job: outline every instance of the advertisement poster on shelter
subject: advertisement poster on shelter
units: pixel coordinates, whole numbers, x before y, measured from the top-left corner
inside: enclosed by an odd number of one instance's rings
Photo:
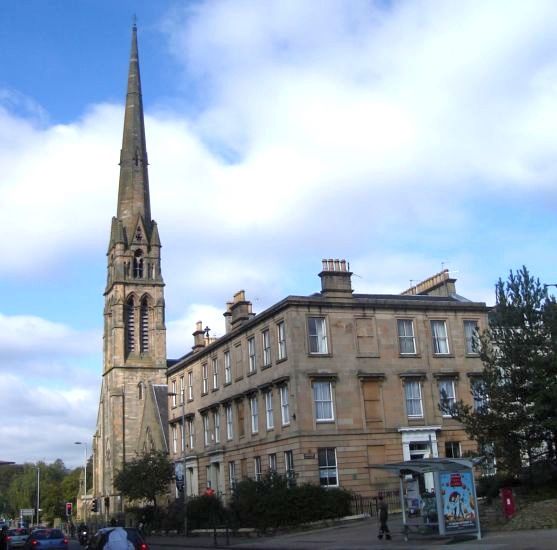
[[[466,530],[476,529],[477,509],[472,486],[473,481],[471,472],[457,472],[455,473],[441,473],[440,476],[443,511],[445,522],[446,531]]]

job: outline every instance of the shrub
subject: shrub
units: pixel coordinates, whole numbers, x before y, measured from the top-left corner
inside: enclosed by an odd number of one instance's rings
[[[286,477],[273,473],[264,477],[261,481],[245,480],[237,484],[230,506],[231,518],[234,526],[253,527],[262,532],[280,527],[293,526],[308,522],[345,516],[350,514],[351,493],[341,489],[326,489],[317,485],[305,484],[299,486],[289,487]]]
[[[203,495],[195,497],[190,497],[187,504],[188,524],[188,529],[208,529],[213,527],[222,525],[226,520],[226,512],[221,500],[215,495]]]
[[[502,487],[515,487],[520,485],[520,481],[513,476],[501,474],[497,474],[492,476],[486,476],[479,478],[477,485],[477,495],[480,497],[485,497],[488,503],[491,503],[493,500],[498,498],[499,492]]]

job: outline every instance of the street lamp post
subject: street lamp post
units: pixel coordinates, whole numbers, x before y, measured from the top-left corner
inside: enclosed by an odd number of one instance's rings
[[[40,515],[39,517],[40,510],[40,467],[41,466],[37,465],[37,483],[36,504],[36,521],[37,527],[39,524]]]
[[[83,517],[85,524],[87,520],[87,508],[86,504],[87,484],[87,444],[84,442],[76,441],[75,444],[78,445],[84,445],[84,482],[82,502],[83,512]]]
[[[188,504],[186,466],[186,437],[185,414],[185,388],[182,388],[179,394],[172,392],[168,393],[169,398],[170,397],[181,395],[182,413],[182,435],[181,439],[182,449],[182,461],[183,483],[184,520],[184,536],[188,537],[188,530],[187,507]]]

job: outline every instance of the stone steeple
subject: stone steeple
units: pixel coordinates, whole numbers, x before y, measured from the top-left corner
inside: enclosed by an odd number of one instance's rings
[[[148,173],[148,166],[140,75],[137,40],[137,27],[133,25],[126,100],[122,147],[120,157],[120,173],[117,218],[122,222],[125,236],[129,243],[140,217],[145,225],[145,229],[150,238],[151,232],[151,218]]]
[[[125,464],[145,451],[166,444],[153,439],[152,434],[160,432],[160,426],[150,426],[144,415],[149,388],[166,387],[166,335],[164,309],[164,284],[161,272],[161,243],[156,222],[151,219],[145,132],[137,44],[137,27],[133,25],[121,156],[117,214],[112,218],[107,256],[107,280],[104,296],[103,373],[97,427],[94,443],[94,495],[100,497],[102,516],[122,513],[126,504],[114,486],[114,476]]]

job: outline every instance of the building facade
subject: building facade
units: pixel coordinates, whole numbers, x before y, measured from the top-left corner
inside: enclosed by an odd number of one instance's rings
[[[167,449],[166,435],[167,423],[166,344],[164,312],[164,284],[161,271],[160,240],[156,223],[151,219],[147,156],[137,42],[137,28],[133,26],[122,146],[120,158],[120,174],[116,216],[112,220],[107,257],[107,280],[105,292],[103,351],[103,371],[96,430],[93,441],[93,495],[97,499],[99,512],[107,517],[124,511],[124,503],[114,486],[114,477],[127,461],[135,458],[143,451],[153,449]]]
[[[472,302],[456,294],[455,281],[446,270],[398,295],[354,294],[349,266],[345,261],[323,260],[320,292],[307,296],[289,296],[255,316],[243,290],[237,293],[224,311],[226,333],[218,339],[210,338],[201,321],[196,325],[193,350],[179,360],[167,361],[164,310],[164,283],[161,270],[161,244],[156,223],[151,218],[147,156],[137,44],[137,29],[133,26],[116,215],[112,220],[107,257],[107,281],[105,289],[103,371],[96,431],[93,442],[93,494],[101,514],[107,517],[123,512],[126,505],[113,484],[116,475],[126,462],[151,449],[167,450],[177,467],[178,486],[184,477],[187,494],[199,494],[209,487],[227,497],[237,481],[249,477],[257,479],[272,470],[286,475],[291,483],[311,482],[329,487],[343,487],[367,496],[390,488],[394,480],[369,465],[430,456],[459,456],[476,448],[458,423],[440,411],[439,399],[472,401],[471,389],[483,368],[474,347],[474,330],[487,328],[486,304]]]
[[[483,367],[474,346],[474,331],[487,328],[487,309],[484,303],[474,303],[456,294],[455,282],[446,270],[398,295],[354,294],[346,261],[322,260],[321,292],[308,296],[289,296],[256,316],[243,291],[236,294],[225,310],[226,334],[218,339],[209,338],[198,322],[192,351],[168,367],[170,453],[180,472],[185,464],[186,490],[192,496],[210,487],[227,497],[237,481],[248,477],[257,479],[270,470],[286,475],[294,483],[310,482],[329,487],[342,487],[368,496],[399,482],[380,470],[370,469],[370,465],[410,459],[441,456],[456,457],[476,449],[458,422],[440,412],[439,399],[472,401],[471,389]]]

